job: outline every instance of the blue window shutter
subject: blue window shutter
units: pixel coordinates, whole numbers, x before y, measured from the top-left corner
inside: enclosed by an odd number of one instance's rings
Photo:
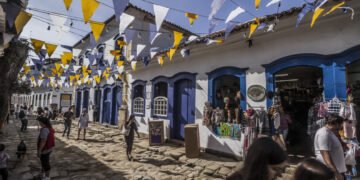
[[[327,66],[324,66],[323,69],[323,84],[324,88],[325,100],[331,100],[335,95],[334,87],[335,89],[334,80],[334,73],[333,66],[331,65]]]
[[[336,88],[336,94],[338,98],[342,100],[346,100],[346,67],[342,66],[335,66],[334,69],[334,73],[335,79],[334,77]]]

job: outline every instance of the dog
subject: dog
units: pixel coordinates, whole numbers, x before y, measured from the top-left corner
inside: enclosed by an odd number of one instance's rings
[[[17,153],[16,151],[17,157],[19,160],[23,160],[26,154],[27,148],[25,143],[24,140],[21,140],[21,141],[18,146],[17,149]]]

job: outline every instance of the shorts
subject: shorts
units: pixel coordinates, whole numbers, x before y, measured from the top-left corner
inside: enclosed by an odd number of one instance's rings
[[[50,163],[50,156],[51,152],[50,152],[46,154],[41,154],[40,156],[41,164],[43,171],[48,172],[46,171],[50,171],[51,168]]]

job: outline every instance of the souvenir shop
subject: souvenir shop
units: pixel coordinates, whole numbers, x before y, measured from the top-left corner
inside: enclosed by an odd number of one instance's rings
[[[282,131],[284,141],[287,145],[288,149],[291,153],[306,155],[312,152],[305,152],[309,150],[301,147],[309,147],[312,143],[306,135],[307,131],[307,117],[310,107],[314,105],[314,99],[323,95],[323,72],[321,68],[306,66],[298,66],[282,70],[275,74],[274,82],[276,86],[276,90],[275,94],[278,96],[282,112],[287,118],[280,123],[280,128]]]

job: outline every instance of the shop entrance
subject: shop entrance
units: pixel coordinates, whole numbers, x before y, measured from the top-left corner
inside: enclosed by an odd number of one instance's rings
[[[351,93],[349,92],[352,96],[352,100],[349,101],[353,101],[351,102],[355,104],[356,117],[360,117],[360,74],[360,60],[358,60],[353,63],[347,66],[347,84],[350,89],[351,89]],[[358,139],[360,136],[360,131],[358,130],[356,130]],[[357,125],[356,129],[359,129],[360,127],[360,123],[357,123]]]
[[[182,79],[180,80],[175,82],[174,89],[175,90],[174,97],[174,122],[173,135],[175,139],[184,140],[184,128],[186,124],[194,123],[194,121],[192,113],[194,113],[194,107],[191,102],[191,92],[193,89],[192,85],[192,81],[187,79]]]
[[[289,154],[298,155],[308,156],[312,154],[312,144],[311,140],[307,134],[307,122],[308,114],[310,107],[314,105],[314,98],[321,96],[323,92],[323,73],[321,68],[306,66],[298,66],[296,67],[288,68],[280,71],[274,74],[274,80],[275,88],[281,103],[283,110],[290,116],[292,123],[288,127],[288,135],[285,141],[286,141]]]

